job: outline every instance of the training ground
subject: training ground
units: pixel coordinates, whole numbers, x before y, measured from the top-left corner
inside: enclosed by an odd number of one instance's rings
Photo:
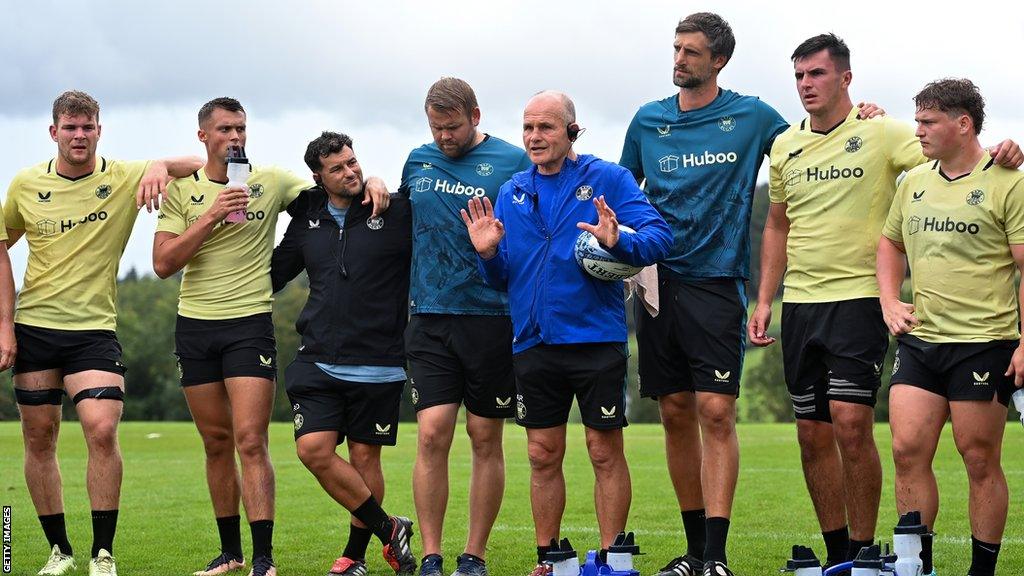
[[[218,541],[205,481],[201,442],[191,423],[123,422],[120,431],[125,473],[115,553],[120,575],[189,575],[217,554]],[[740,576],[777,574],[794,542],[812,546],[821,557],[825,553],[802,476],[793,424],[740,424],[741,468],[728,549],[730,565]],[[348,533],[348,517],[323,491],[294,455],[291,425],[274,423],[271,429],[271,452],[277,472],[277,511],[274,554],[281,576],[323,575],[341,551]],[[682,551],[682,527],[665,466],[661,428],[656,425],[634,425],[626,428],[626,445],[633,478],[633,502],[628,527],[636,531],[643,556],[637,557],[637,568],[647,576]],[[529,502],[529,474],[523,430],[510,423],[506,428],[505,452],[507,476],[505,499],[487,550],[488,567],[492,576],[524,576],[536,562]],[[34,576],[49,553],[22,476],[22,444],[18,422],[0,422],[0,504],[12,507],[12,541],[13,575]],[[942,498],[936,529],[935,556],[939,575],[965,575],[969,564],[970,532],[967,516],[967,478],[947,427],[934,464]],[[79,567],[76,574],[85,574],[91,540],[90,514],[85,491],[85,445],[77,422],[63,424],[59,451],[70,537]],[[593,476],[586,457],[582,426],[570,426],[566,465],[568,501],[562,530],[581,554],[598,545],[592,493]],[[1003,460],[1011,495],[1009,519],[998,568],[1000,575],[1024,575],[1024,430],[1014,420],[1007,424]],[[452,485],[444,538],[445,569],[450,573],[465,541],[470,460],[467,435],[459,428],[452,451],[451,470]],[[411,473],[416,446],[415,424],[401,424],[397,447],[384,449],[383,460],[387,482],[386,511],[415,518],[411,489]],[[885,472],[878,536],[888,542],[896,519],[888,426],[878,425],[876,435]],[[374,539],[368,554],[371,575],[394,574],[379,557],[380,546]],[[242,529],[247,561],[250,548],[248,530]],[[418,535],[412,546],[419,557]]]

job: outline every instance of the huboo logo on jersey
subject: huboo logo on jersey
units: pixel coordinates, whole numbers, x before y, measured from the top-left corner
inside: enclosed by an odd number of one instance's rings
[[[440,179],[434,180],[426,177],[422,177],[416,181],[413,189],[416,192],[426,192],[432,190],[436,192],[442,192],[450,194],[459,195],[481,197],[485,196],[486,192],[485,188],[479,187],[468,186],[458,181],[450,182],[446,179]]]
[[[709,151],[705,151],[700,154],[694,154],[692,153],[680,156],[679,160],[682,167],[685,168],[689,167],[708,166],[718,164],[736,163],[738,159],[738,155],[734,152],[723,152],[713,153]]]
[[[847,168],[839,168],[831,164],[828,168],[810,167],[806,169],[807,182],[816,181],[825,181],[841,179],[860,178],[864,177],[864,171],[861,167]]]
[[[659,168],[661,172],[668,173],[678,169],[679,165],[679,156],[675,155],[666,155],[659,159]]]
[[[97,212],[92,212],[78,219],[64,219],[59,222],[47,219],[43,219],[36,222],[37,232],[42,236],[50,236],[69,231],[78,225],[104,221],[108,218],[107,212],[102,210]]]
[[[947,216],[944,220],[936,217],[928,216],[923,219],[917,216],[913,216],[908,219],[907,227],[909,235],[913,235],[919,232],[951,232],[955,233],[977,235],[980,231],[980,227],[978,223],[955,220]]]

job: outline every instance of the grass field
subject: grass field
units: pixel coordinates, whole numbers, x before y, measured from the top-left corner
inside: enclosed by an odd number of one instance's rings
[[[185,575],[200,567],[215,554],[218,543],[204,478],[201,444],[191,423],[123,423],[120,436],[126,469],[116,551],[120,575]],[[739,427],[743,460],[729,543],[730,565],[742,576],[776,574],[794,543],[810,544],[823,556],[823,547],[803,482],[793,426],[784,424],[747,425]],[[282,576],[323,575],[347,538],[347,515],[327,497],[294,456],[290,424],[273,424],[271,447],[278,475],[275,556]],[[627,449],[633,477],[633,505],[629,523],[646,555],[637,558],[638,569],[647,576],[681,551],[681,525],[664,464],[662,434],[657,425],[634,425],[626,429]],[[520,576],[533,566],[533,536],[528,496],[529,484],[524,431],[511,424],[506,429],[507,486],[505,500],[488,549],[488,563],[493,576]],[[13,573],[24,576],[35,574],[48,553],[21,472],[22,446],[17,422],[1,422],[0,433],[0,504],[13,507],[12,537]],[[967,486],[964,471],[947,430],[937,457],[936,468],[943,500],[937,527],[936,560],[941,575],[965,574],[969,563],[970,532],[966,517]],[[598,543],[592,499],[592,474],[585,454],[582,427],[571,427],[566,466],[569,495],[562,531],[581,553]],[[60,447],[69,529],[82,575],[91,542],[90,516],[84,485],[85,449],[78,423],[65,424]],[[1021,514],[1021,496],[1024,491],[1024,431],[1011,423],[1005,436],[1004,465],[1012,491],[1010,517],[999,565],[1000,575],[1024,575],[1024,521]],[[446,568],[451,570],[464,542],[469,468],[468,442],[461,430],[453,450],[451,496],[445,536]],[[410,486],[415,447],[415,425],[402,424],[397,448],[385,449],[384,464],[388,487],[386,510],[414,516]],[[876,432],[886,470],[878,534],[889,542],[895,518],[888,428],[880,426]],[[370,548],[370,574],[392,574],[379,556],[379,543]],[[248,555],[248,531],[243,529],[243,542]]]

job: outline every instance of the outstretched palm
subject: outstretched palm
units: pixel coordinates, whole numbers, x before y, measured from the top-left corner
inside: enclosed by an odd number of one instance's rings
[[[484,197],[482,201],[478,198],[471,198],[468,203],[468,214],[466,208],[460,211],[475,250],[483,258],[491,258],[496,254],[498,245],[504,234],[504,228],[502,222],[495,217],[492,205],[489,199]]]
[[[619,237],[619,225],[615,213],[607,204],[603,195],[595,198],[593,202],[598,214],[598,220],[597,224],[591,224],[583,222],[577,223],[577,228],[588,231],[596,238],[601,245],[610,248],[617,244]]]

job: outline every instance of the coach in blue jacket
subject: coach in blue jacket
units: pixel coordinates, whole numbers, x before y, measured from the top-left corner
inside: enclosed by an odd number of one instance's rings
[[[667,224],[646,199],[629,172],[615,164],[572,151],[573,142],[580,131],[571,99],[558,92],[542,92],[530,100],[524,113],[523,142],[533,166],[504,184],[493,209],[488,199],[473,198],[462,213],[487,283],[509,291],[517,397],[517,423],[527,428],[531,476],[531,497],[538,548],[537,574],[543,574],[542,560],[551,538],[557,538],[566,497],[562,467],[568,416],[574,395],[578,401],[586,430],[587,446],[596,476],[595,497],[602,549],[624,528],[631,498],[630,479],[623,451],[624,405],[627,333],[622,282],[601,281],[586,274],[574,260],[574,243],[581,229],[590,231],[617,258],[634,265],[649,265],[667,256],[672,236]],[[631,227],[636,233],[620,233],[618,223]]]

